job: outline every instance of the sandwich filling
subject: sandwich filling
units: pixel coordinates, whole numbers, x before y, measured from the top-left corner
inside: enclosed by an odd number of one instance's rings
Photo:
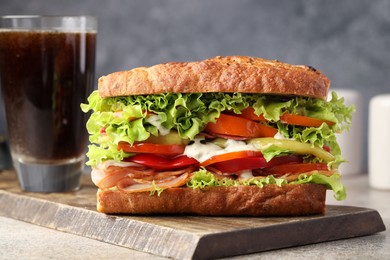
[[[84,112],[92,111],[87,127],[90,137],[87,165],[92,166],[92,180],[101,189],[117,189],[129,192],[150,192],[159,194],[168,188],[177,187],[200,188],[215,186],[256,185],[260,187],[270,184],[280,185],[310,183],[322,184],[334,191],[335,199],[344,199],[346,195],[344,186],[340,182],[340,175],[336,168],[343,162],[341,152],[336,140],[336,134],[349,128],[354,107],[346,107],[334,92],[330,101],[306,97],[236,93],[169,93],[101,98],[96,90],[88,97],[88,104],[81,104]]]

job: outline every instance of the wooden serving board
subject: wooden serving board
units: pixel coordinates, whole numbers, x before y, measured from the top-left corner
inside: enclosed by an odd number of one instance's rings
[[[106,215],[96,211],[96,188],[90,180],[89,176],[84,176],[82,188],[78,192],[66,193],[29,193],[20,191],[14,172],[1,172],[0,177],[0,215],[32,223],[38,225],[118,245],[145,252],[176,259],[198,259],[224,257],[321,242],[367,235],[386,230],[384,224],[378,212],[372,209],[343,206],[327,206],[326,215],[321,215],[301,217],[273,217],[268,218],[246,217],[209,217],[181,215],[177,216],[140,216]]]

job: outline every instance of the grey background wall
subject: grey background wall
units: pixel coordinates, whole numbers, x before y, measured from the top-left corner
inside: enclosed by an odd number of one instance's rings
[[[44,0],[20,1],[0,0],[0,15],[15,14],[50,14],[54,15],[69,14],[86,14],[98,16],[99,25],[96,72],[96,77],[118,70],[170,61],[197,60],[218,55],[251,55],[298,64],[307,64],[323,71],[332,81],[332,88],[348,88],[358,90],[364,96],[363,109],[366,119],[369,99],[376,94],[390,93],[390,1],[384,0],[306,0],[281,0],[277,1],[267,0],[260,1],[252,0],[206,0],[202,1],[178,0],[146,0],[142,1],[120,0],[101,1],[91,0],[70,0],[66,1]],[[5,131],[4,115],[0,108],[0,134]],[[367,168],[366,152],[363,165]],[[365,133],[365,150],[367,145]],[[367,125],[363,131],[367,132]]]

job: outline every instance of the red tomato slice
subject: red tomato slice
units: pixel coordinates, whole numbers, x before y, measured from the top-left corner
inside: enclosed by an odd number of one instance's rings
[[[294,164],[285,164],[267,168],[265,168],[262,175],[273,175],[278,176],[286,174],[295,174],[308,172],[316,170],[321,171],[327,171],[329,170],[327,164],[321,163],[298,163]]]
[[[140,143],[138,143],[131,145],[129,143],[123,142],[119,142],[118,146],[118,150],[123,150],[124,152],[137,153],[147,153],[160,154],[172,156],[177,155],[183,154],[185,147],[184,145],[174,144],[170,145],[164,144]]]
[[[244,170],[248,170],[260,168],[264,168],[267,164],[267,163],[264,157],[246,157],[248,158],[243,158],[233,159],[221,162],[216,163],[209,165],[209,166],[221,171],[225,173],[233,173],[238,172]]]
[[[312,127],[318,127],[322,125],[324,123],[328,124],[330,126],[334,125],[336,123],[326,120],[324,120],[297,115],[286,113],[284,113],[280,118],[281,121],[288,124],[303,126]]]
[[[185,156],[185,155],[177,157],[171,159],[156,155],[150,154],[137,154],[137,155],[127,158],[126,157],[126,161],[134,162],[154,169],[159,170],[171,170],[183,168],[188,166],[195,165],[199,164],[199,163],[196,159]]]
[[[286,155],[284,156],[280,156],[272,158],[268,163],[267,161],[267,166],[265,167],[273,167],[279,165],[284,165],[296,163],[302,163],[303,161],[302,157],[298,155]]]
[[[226,161],[240,158],[255,157],[262,157],[262,153],[259,151],[245,150],[243,151],[238,151],[226,153],[225,154],[217,155],[211,157],[200,164],[200,165],[205,167],[206,166],[216,163]]]
[[[219,118],[216,121],[216,123],[208,123],[205,129],[206,133],[207,132],[226,135],[239,136],[251,138],[262,137],[272,137],[279,131],[275,128],[243,118],[236,116],[221,114]]]
[[[303,159],[299,156],[295,155],[289,155],[283,156],[273,158],[268,162],[266,162],[265,158],[261,156],[255,157],[251,157],[234,159],[226,161],[215,163],[210,166],[219,170],[226,173],[233,173],[244,170],[261,169],[261,168],[270,167],[282,164],[297,163],[301,163]]]
[[[257,121],[268,121],[264,118],[263,114],[257,115],[256,116],[255,111],[253,107],[248,107],[241,111],[241,114],[236,115],[250,120]]]

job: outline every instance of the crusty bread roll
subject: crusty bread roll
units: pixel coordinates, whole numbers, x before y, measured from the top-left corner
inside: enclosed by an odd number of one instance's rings
[[[196,62],[173,62],[146,67],[137,68],[127,71],[117,72],[101,77],[98,83],[98,90],[100,98],[106,98],[122,96],[170,93],[201,93],[220,92],[231,93],[235,92],[274,95],[299,96],[326,100],[330,84],[330,80],[318,70],[308,66],[294,65],[252,57],[240,56],[234,56],[218,57]],[[107,188],[98,189],[97,196],[97,208],[99,212],[107,213],[136,214],[186,214],[220,216],[234,215],[247,216],[293,216],[315,214],[323,214],[325,210],[325,200],[327,186],[318,184],[284,184],[280,186],[273,184],[264,185],[261,189],[254,185],[247,186],[209,187],[202,189],[184,186],[169,186],[159,194],[148,191],[136,192],[117,188],[120,186],[111,186]],[[222,135],[222,138],[234,138],[234,136]]]
[[[106,97],[151,94],[174,92],[178,93],[207,92],[231,92],[254,93],[286,95],[295,95],[325,99],[330,85],[330,80],[318,70],[308,66],[292,65],[277,61],[273,61],[257,58],[242,56],[235,56],[221,57],[220,56],[197,62],[173,62],[146,67],[136,68],[128,71],[116,72],[100,78],[98,83],[99,93],[102,98]]]
[[[151,214],[185,214],[216,215],[220,216],[225,215],[270,216],[287,216],[317,214],[323,214],[325,211],[325,204],[326,188],[324,185],[312,184],[289,184],[280,186],[274,185],[265,185],[262,189],[255,186],[219,187],[213,187],[201,189],[183,188],[171,188],[164,191],[159,196],[156,194],[152,195],[148,192],[128,193],[117,190],[98,190],[97,197],[98,202],[97,207],[98,211],[106,213]]]

